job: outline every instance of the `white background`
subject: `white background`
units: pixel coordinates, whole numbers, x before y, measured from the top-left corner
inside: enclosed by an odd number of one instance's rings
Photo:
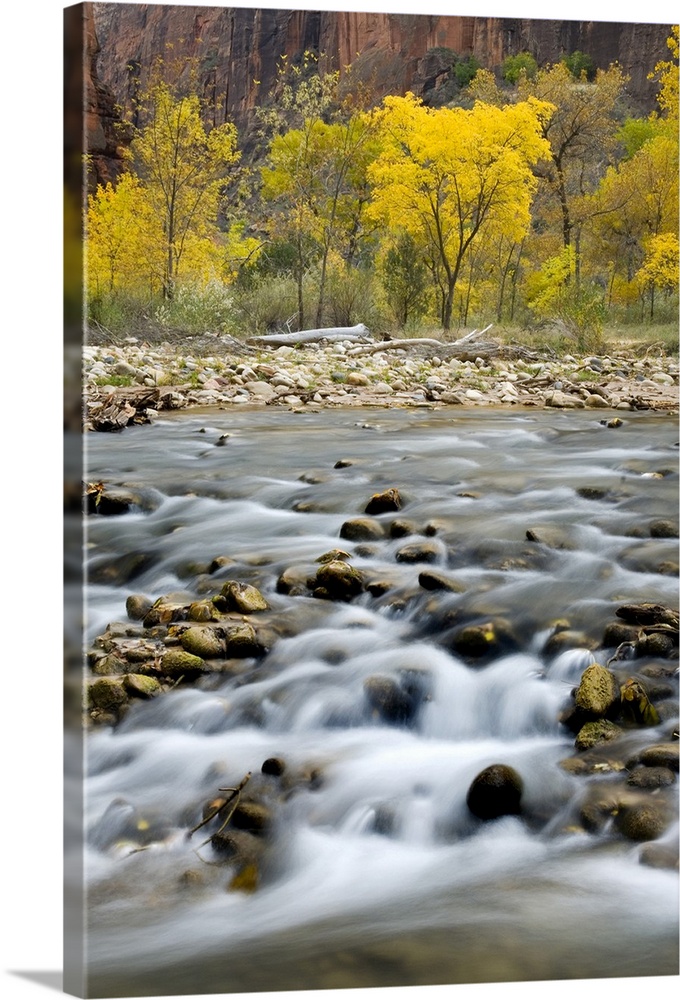
[[[0,416],[3,436],[2,597],[0,624],[0,705],[2,845],[0,989],[5,1000],[48,998],[54,989],[17,973],[58,972],[62,966],[61,899],[62,792],[61,521],[61,195],[61,59],[63,4],[54,0],[12,0],[3,7],[1,72],[1,218],[10,222],[0,228],[0,330]],[[407,2],[251,2],[233,6],[379,10],[483,16],[513,16],[671,23],[678,18],[676,3],[666,0],[645,5],[624,0],[561,0],[551,5],[531,0],[466,0]],[[678,977],[562,983],[340,991],[323,995],[332,1000],[494,1000],[625,998],[629,993],[664,1000],[676,995]],[[287,993],[281,998],[317,1000],[322,994]]]

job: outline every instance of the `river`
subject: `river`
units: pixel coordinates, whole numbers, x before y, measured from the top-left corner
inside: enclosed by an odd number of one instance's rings
[[[677,561],[677,538],[650,537],[650,524],[677,516],[677,423],[672,416],[626,413],[621,427],[606,427],[609,411],[340,409],[301,413],[236,408],[165,414],[152,425],[87,436],[87,478],[141,491],[144,505],[118,517],[89,516],[86,537],[88,643],[124,615],[131,594],[205,596],[231,578],[257,586],[271,605],[264,618],[280,632],[264,657],[134,706],[118,725],[91,729],[86,740],[87,956],[92,997],[662,975],[676,975],[678,962],[678,873],[639,864],[640,846],[605,828],[587,833],[575,821],[586,780],[557,766],[574,753],[574,737],[558,719],[618,604],[649,601],[677,607],[677,577],[658,568]],[[287,775],[314,775],[279,797],[273,857],[257,892],[227,891],[230,873],[201,837],[185,835],[219,787],[231,786],[272,758],[284,760]],[[290,566],[306,567],[333,548],[345,549],[355,567],[377,585],[345,604],[277,590],[277,579]],[[478,823],[466,807],[466,796],[474,775],[497,761],[515,768],[524,782],[522,814]],[[356,543],[339,537],[343,522],[361,516],[372,493],[397,487],[412,535]],[[451,651],[456,622],[490,620],[506,622],[511,639],[480,664]],[[366,706],[366,680],[386,676],[417,690],[413,715],[393,722]],[[667,739],[674,720],[667,713],[659,727],[626,732],[627,752]],[[418,583],[423,569],[447,574],[456,589],[428,590]],[[156,834],[139,843],[120,833],[133,813]],[[545,649],[559,619],[574,640]],[[426,546],[427,564],[402,556],[413,542]],[[677,844],[677,820],[663,838]],[[587,782],[619,780],[605,771]]]

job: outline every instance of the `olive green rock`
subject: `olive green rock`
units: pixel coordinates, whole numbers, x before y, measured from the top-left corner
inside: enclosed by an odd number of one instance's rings
[[[598,744],[611,741],[619,737],[623,732],[622,728],[607,720],[604,719],[600,720],[587,722],[581,729],[577,735],[575,743],[576,748],[581,751],[589,749]]]
[[[184,631],[180,638],[181,645],[185,651],[203,659],[211,659],[225,656],[225,646],[223,641],[212,627],[192,626]]]
[[[617,830],[629,840],[638,841],[645,841],[657,839],[665,832],[668,827],[670,819],[666,805],[660,800],[649,798],[647,801],[621,806],[614,818],[614,824]]]
[[[228,610],[232,610],[247,614],[267,610],[269,606],[266,600],[257,588],[251,585],[231,580],[222,585],[221,595],[227,600]]]
[[[219,614],[214,604],[211,600],[194,601],[188,608],[188,616],[189,620],[201,622],[214,621],[219,619]]]
[[[592,719],[616,716],[620,703],[619,685],[613,673],[602,665],[595,663],[585,669],[575,696],[576,709]]]
[[[225,634],[226,642],[226,652],[228,657],[244,658],[262,655],[264,650],[253,627],[247,621],[227,629]]]
[[[89,688],[89,700],[92,707],[105,711],[116,710],[127,702],[128,697],[123,680],[106,677],[94,682]]]
[[[172,678],[178,678],[184,676],[195,676],[207,672],[203,659],[184,650],[176,649],[171,649],[166,652],[162,658],[161,665],[162,673]]]
[[[132,696],[144,698],[151,698],[156,696],[161,693],[162,688],[159,682],[156,678],[139,674],[128,674],[123,678],[126,691]]]
[[[349,601],[364,589],[364,579],[361,573],[344,561],[335,560],[320,566],[317,572],[315,580],[315,586],[326,591],[331,600]]]

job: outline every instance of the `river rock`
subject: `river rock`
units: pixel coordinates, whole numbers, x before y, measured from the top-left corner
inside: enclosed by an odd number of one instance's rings
[[[503,623],[492,621],[482,623],[466,625],[455,631],[450,644],[452,651],[463,658],[473,660],[481,660],[498,654],[504,647],[509,649],[516,646],[516,641],[510,630]]]
[[[639,758],[639,762],[645,766],[656,766],[667,767],[676,772],[679,770],[679,749],[680,745],[677,741],[672,743],[660,743],[647,748],[640,753]]]
[[[478,819],[489,820],[508,815],[518,815],[521,811],[521,801],[523,790],[523,781],[516,769],[504,764],[495,764],[486,768],[477,775],[470,786],[466,800],[468,808]]]
[[[589,408],[605,408],[609,406],[609,402],[598,393],[591,393],[585,400],[585,406]]]
[[[673,659],[677,658],[678,645],[677,644],[677,634],[674,636],[664,632],[653,632],[649,633],[644,633],[640,635],[636,644],[636,657],[657,657],[665,659]]]
[[[659,519],[652,522],[649,527],[650,536],[656,538],[678,538],[678,525],[668,520]]]
[[[231,580],[226,582],[223,586],[220,593],[226,600],[226,610],[247,614],[267,610],[269,606],[266,600],[257,588],[251,585]]]
[[[128,700],[128,694],[123,680],[104,677],[89,685],[88,696],[91,707],[106,712],[117,712]]]
[[[109,676],[123,674],[127,672],[128,668],[127,660],[114,653],[108,653],[93,662],[91,667],[92,673],[98,676]]]
[[[133,594],[128,597],[126,601],[126,611],[130,619],[134,621],[142,621],[150,611],[153,605],[153,601],[145,595],[137,594]]]
[[[642,766],[633,770],[629,775],[627,780],[628,786],[650,790],[669,786],[675,783],[676,780],[674,772],[669,768],[665,767],[648,767]]]
[[[187,679],[194,679],[207,671],[203,659],[184,650],[170,649],[163,656],[161,662],[161,672],[174,680],[183,677]]]
[[[352,541],[368,541],[381,539],[385,537],[385,529],[381,523],[370,518],[356,518],[344,522],[340,529],[340,538]]]
[[[156,678],[140,674],[126,674],[123,680],[127,693],[131,696],[146,699],[155,697],[162,692],[162,688],[159,682]]]
[[[639,859],[641,864],[652,868],[665,870],[678,871],[679,865],[679,855],[677,844],[673,846],[671,845],[658,843],[647,843],[640,850]]]
[[[180,640],[183,649],[187,652],[203,659],[223,658],[225,654],[225,644],[214,628],[197,626],[189,628],[182,632]]]
[[[364,589],[364,579],[361,573],[344,561],[336,560],[324,564],[317,570],[315,581],[315,595],[320,596],[327,596],[332,600],[349,601]],[[325,595],[316,594],[318,590],[324,591]]]
[[[584,401],[578,397],[559,390],[555,390],[546,394],[545,401],[545,405],[549,407],[564,408],[584,408]]]
[[[639,631],[635,626],[623,624],[622,622],[617,621],[608,623],[604,631],[601,645],[604,648],[616,648],[620,645],[625,642],[634,644],[637,640]]]
[[[421,562],[430,563],[436,562],[440,556],[440,549],[435,543],[429,542],[415,542],[405,546],[398,550],[395,557],[397,562],[408,563],[412,564]]]
[[[466,589],[464,585],[454,580],[443,574],[433,570],[425,570],[419,573],[418,580],[420,586],[424,589],[430,591],[447,591],[457,593],[463,593]]]
[[[389,524],[389,534],[391,538],[397,538],[406,537],[417,533],[417,526],[411,521],[400,519],[396,519]]]
[[[272,823],[272,810],[267,806],[257,801],[241,801],[236,807],[230,820],[231,826],[235,829],[247,831],[257,836],[263,836],[270,830]]]
[[[310,573],[314,572],[313,567],[306,566],[291,566],[282,571],[277,580],[276,587],[277,593],[295,596],[305,595],[308,589],[307,582],[310,577]]]
[[[259,657],[266,651],[259,640],[254,628],[250,623],[244,622],[225,629],[226,655],[230,658],[240,658]]]
[[[623,730],[618,726],[607,720],[597,720],[585,724],[578,732],[575,743],[576,748],[581,751],[589,749],[598,744],[616,739],[623,734]]]
[[[614,827],[627,839],[635,841],[646,841],[656,839],[662,835],[668,827],[670,820],[669,812],[665,802],[649,797],[644,802],[622,803],[614,816]]]
[[[582,675],[575,697],[575,704],[578,711],[588,721],[605,718],[614,719],[618,713],[620,705],[620,692],[618,683],[614,674],[609,670],[598,663],[594,663],[586,669]]]
[[[286,769],[286,763],[282,758],[276,757],[265,759],[261,767],[262,774],[272,775],[277,777],[282,775]]]
[[[363,686],[365,695],[372,712],[378,717],[386,722],[407,725],[413,722],[418,706],[416,699],[408,692],[402,686],[398,681],[389,676],[375,675],[367,679]]]
[[[394,487],[380,493],[373,494],[369,500],[365,508],[365,513],[372,515],[401,510],[402,504],[402,499],[399,491]]]
[[[190,603],[187,613],[187,618],[192,621],[205,622],[217,621],[221,617],[214,602],[210,599],[198,601]]]

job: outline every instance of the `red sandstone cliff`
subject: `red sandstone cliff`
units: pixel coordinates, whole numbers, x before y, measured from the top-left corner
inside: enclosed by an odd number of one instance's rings
[[[578,49],[589,54],[598,66],[605,67],[617,60],[630,78],[628,93],[645,111],[654,107],[654,86],[646,79],[650,68],[667,54],[668,25],[589,22],[355,12],[336,12],[104,3],[86,4],[94,21],[97,40],[91,39],[94,71],[92,87],[101,102],[99,132],[92,118],[92,133],[105,148],[104,166],[113,164],[109,94],[126,106],[139,78],[143,84],[155,57],[164,54],[170,41],[175,55],[197,58],[205,95],[219,98],[216,124],[229,117],[242,129],[257,101],[270,92],[275,82],[277,60],[285,53],[291,61],[307,48],[322,55],[322,68],[337,69],[351,64],[363,79],[373,81],[376,100],[388,93],[404,93],[408,88],[421,95],[431,83],[433,49],[445,47],[461,55],[474,54],[483,66],[498,68],[507,55],[530,50],[539,63],[553,62]]]

